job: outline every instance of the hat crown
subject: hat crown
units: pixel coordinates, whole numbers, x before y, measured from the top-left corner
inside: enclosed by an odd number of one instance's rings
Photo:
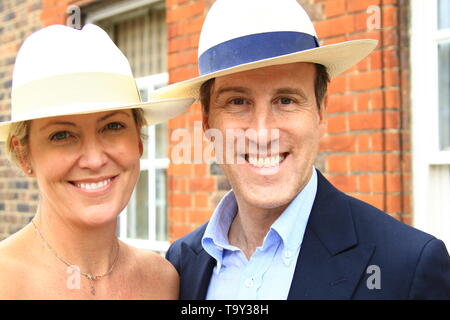
[[[42,117],[60,115],[77,112],[86,112],[103,107],[112,107],[136,104],[141,102],[128,60],[110,38],[106,32],[96,25],[88,24],[80,30],[61,25],[53,25],[42,29],[32,34],[25,40],[18,53],[13,74],[11,98],[11,120],[16,121]]]
[[[42,29],[36,32],[27,38],[22,45],[17,55],[13,75],[12,89],[14,89],[30,82],[56,76],[87,72],[101,72],[119,74],[132,77],[132,72],[127,59],[120,50],[109,37],[106,32],[96,25],[88,24],[81,30],[61,25],[53,25]]]
[[[0,141],[5,141],[10,133],[11,126],[18,122],[51,117],[102,112],[125,109],[142,108],[148,125],[159,123],[175,116],[193,103],[194,99],[190,98],[180,98],[165,100],[151,100],[147,102],[141,102],[140,95],[127,58],[114,43],[105,31],[98,26],[87,24],[80,30],[61,25],[54,25],[46,27],[30,35],[23,43],[17,55],[13,75],[11,98],[11,121],[0,122]]]
[[[217,45],[233,39],[256,34],[274,32],[298,32],[307,34],[316,37],[316,33],[313,24],[308,15],[300,4],[295,0],[217,0],[210,9],[205,19],[200,36],[198,52],[199,57],[207,50]]]

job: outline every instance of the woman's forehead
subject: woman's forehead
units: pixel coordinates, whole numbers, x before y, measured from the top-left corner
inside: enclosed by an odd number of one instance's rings
[[[32,124],[41,125],[45,125],[49,123],[79,122],[85,123],[87,121],[92,121],[97,122],[102,121],[115,116],[132,117],[132,109],[122,109],[120,110],[106,111],[91,113],[84,114],[64,115],[45,118],[37,119],[32,120]]]

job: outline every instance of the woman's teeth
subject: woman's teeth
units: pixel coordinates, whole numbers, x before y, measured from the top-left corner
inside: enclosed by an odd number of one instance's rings
[[[278,156],[266,157],[260,157],[248,156],[246,157],[248,162],[252,165],[259,168],[266,168],[278,166],[286,157],[285,155],[276,155]]]
[[[111,182],[111,178],[95,183],[77,183],[76,186],[82,189],[89,190],[93,190],[101,188],[105,186]]]

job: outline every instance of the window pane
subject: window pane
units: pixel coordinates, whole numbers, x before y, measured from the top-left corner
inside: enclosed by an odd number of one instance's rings
[[[438,46],[439,64],[439,101],[440,141],[440,148],[444,150],[450,150],[450,43],[443,43]]]
[[[166,169],[157,169],[156,172],[156,191],[155,189],[156,195],[156,240],[161,241],[167,241],[167,215],[166,192]]]
[[[146,89],[139,89],[139,92],[141,99],[142,102],[147,102],[148,100],[148,90]]]
[[[439,29],[443,29],[450,28],[450,0],[439,0],[438,5],[438,27]]]
[[[149,235],[148,228],[148,171],[141,171],[139,179],[130,204],[127,209],[127,237],[131,238],[140,239],[148,239]]]
[[[168,136],[167,127],[166,123],[160,123],[155,126],[156,144],[156,158],[167,158],[168,141]]]
[[[136,9],[136,11],[125,14],[122,19],[117,18],[117,22],[113,24],[115,42],[129,60],[135,78],[163,72],[166,68],[167,43],[166,38],[165,8],[163,0],[159,2],[149,7]],[[128,20],[127,16],[131,16]]]

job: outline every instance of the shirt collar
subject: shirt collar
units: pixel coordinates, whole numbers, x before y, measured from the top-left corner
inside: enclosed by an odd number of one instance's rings
[[[292,254],[298,250],[301,244],[304,235],[311,210],[313,205],[317,190],[317,171],[313,168],[312,174],[310,180],[298,195],[294,199],[273,224],[271,227],[272,230],[276,231],[281,238],[283,242],[285,252]]]
[[[232,222],[237,212],[237,202],[234,194],[231,189],[222,199],[217,206],[213,213],[202,238],[202,246],[217,262],[217,269],[220,270],[223,258],[223,249],[238,250],[238,248],[230,245],[228,239],[228,232]]]
[[[313,168],[311,177],[308,183],[283,212],[277,220],[273,224],[268,234],[273,230],[281,237],[284,245],[284,250],[293,253],[300,247],[315,197],[317,189],[317,174],[315,169]],[[238,208],[235,196],[231,189],[221,200],[213,213],[202,238],[202,246],[217,262],[217,271],[218,273],[222,265],[223,257],[223,249],[235,251],[240,249],[229,244],[228,235],[228,231],[235,216]]]

